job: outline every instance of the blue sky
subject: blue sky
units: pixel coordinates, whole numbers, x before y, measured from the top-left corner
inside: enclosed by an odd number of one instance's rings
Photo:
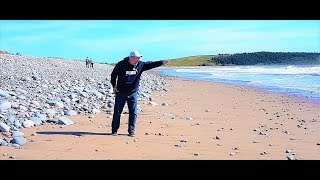
[[[146,61],[176,58],[195,55],[212,55],[222,53],[235,53],[264,51],[281,52],[320,52],[320,20],[0,20],[0,49],[14,53],[18,52],[24,55],[32,56],[57,57],[62,57],[66,59],[78,59],[82,60],[89,56],[96,62],[103,62],[114,63],[122,59],[135,49],[139,51],[143,56],[142,60]]]

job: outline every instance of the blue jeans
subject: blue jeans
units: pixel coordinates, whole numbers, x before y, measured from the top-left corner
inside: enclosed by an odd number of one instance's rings
[[[127,102],[129,113],[128,133],[131,134],[135,132],[135,128],[137,117],[137,109],[138,97],[137,92],[131,92],[127,93],[120,92],[116,93],[114,111],[112,123],[112,133],[117,132],[120,126],[120,120],[121,114],[123,110],[125,103]]]

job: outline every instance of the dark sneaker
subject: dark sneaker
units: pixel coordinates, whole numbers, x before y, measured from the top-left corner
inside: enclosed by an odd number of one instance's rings
[[[133,137],[135,137],[135,133],[129,133],[128,136]]]
[[[110,135],[114,136],[118,136],[117,132],[114,132]]]

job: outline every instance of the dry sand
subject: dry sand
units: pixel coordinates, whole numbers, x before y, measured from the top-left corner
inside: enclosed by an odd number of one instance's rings
[[[298,159],[320,159],[320,131],[320,116],[319,105],[304,102],[305,100],[280,94],[273,93],[251,88],[207,82],[203,82],[167,77],[169,92],[151,94],[158,106],[150,106],[144,101],[138,101],[144,112],[139,112],[136,129],[137,137],[127,137],[127,130],[128,114],[122,115],[119,136],[110,136],[112,118],[106,118],[110,115],[103,112],[96,115],[92,120],[86,116],[74,116],[70,118],[77,124],[67,126],[53,125],[43,125],[21,130],[29,142],[18,150],[12,147],[0,147],[0,159],[7,159],[11,156],[15,159],[33,159],[37,160],[48,159],[54,160],[59,159],[100,159],[104,160],[131,159],[155,160],[162,159],[187,159],[196,160],[200,159],[213,160],[227,160],[250,159],[266,160],[273,159],[287,160],[286,149]],[[176,118],[165,117],[163,113],[172,113]],[[258,135],[261,131],[266,132],[268,135]],[[161,106],[164,101],[169,106]],[[216,135],[222,139],[215,139]],[[186,139],[188,142],[179,142]]]

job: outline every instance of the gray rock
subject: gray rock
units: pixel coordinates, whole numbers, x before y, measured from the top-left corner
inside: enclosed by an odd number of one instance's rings
[[[8,142],[2,139],[0,139],[0,146],[8,146]]]
[[[28,128],[32,127],[36,124],[32,121],[30,120],[25,120],[22,124],[23,127]]]
[[[51,109],[47,109],[46,112],[48,115],[53,116],[57,113],[55,110]]]
[[[88,97],[89,95],[85,92],[80,92],[80,96],[83,97]]]
[[[21,146],[22,145],[26,144],[27,142],[27,140],[25,138],[21,137],[13,137],[12,142],[10,143],[15,144],[17,144]]]
[[[93,90],[92,93],[99,98],[103,97],[103,93],[102,95],[99,91],[96,90]]]
[[[269,135],[265,132],[262,131],[258,134],[261,135]]]
[[[295,156],[291,155],[286,155],[287,159],[290,160],[295,160],[296,159]]]
[[[29,82],[33,80],[29,77],[25,77],[21,79],[24,81],[25,81]]]
[[[66,117],[59,117],[58,119],[58,123],[64,125],[69,125],[74,124],[74,122],[70,120]]]
[[[163,116],[168,117],[172,119],[175,119],[174,115],[173,115],[169,113],[164,113]]]
[[[22,128],[22,125],[19,121],[15,121],[14,124],[14,126],[18,128],[18,129]]]
[[[57,102],[58,101],[47,101],[46,103],[50,105],[51,106],[55,106]]]
[[[27,112],[29,109],[26,107],[22,105],[21,106],[20,104],[19,109]]]
[[[58,108],[63,108],[64,106],[62,102],[56,102],[55,107]]]
[[[61,101],[68,104],[69,103],[71,102],[69,98],[65,97],[67,98],[62,98]]]
[[[0,101],[0,112],[3,111],[7,110],[11,108],[11,103],[7,101]]]
[[[10,97],[10,95],[5,91],[1,89],[0,90],[0,97]]]
[[[0,132],[9,132],[10,131],[10,127],[6,124],[2,122],[0,122]]]
[[[43,122],[42,121],[39,117],[31,117],[30,120],[33,121],[35,125],[39,125]]]
[[[18,131],[19,129],[13,125],[11,127],[12,131]]]
[[[164,102],[163,104],[162,102],[162,106],[168,106],[168,103]]]
[[[31,78],[36,81],[37,79],[38,81],[38,77],[34,76],[31,77]]]
[[[25,100],[27,98],[23,95],[19,95],[18,98],[19,99]]]
[[[76,111],[72,110],[68,110],[66,113],[66,115],[71,116],[77,115],[78,113]]]
[[[42,114],[38,114],[37,116],[42,122],[46,122],[47,121],[47,117],[46,116]]]
[[[13,124],[15,120],[15,116],[11,115],[9,115],[7,119],[10,123],[11,124]]]
[[[93,110],[92,108],[92,113],[95,114],[97,114],[101,112],[101,111],[95,108]]]
[[[154,102],[151,101],[147,104],[153,106],[157,106],[158,104]]]
[[[77,97],[78,96],[74,93],[70,94],[68,97],[71,99],[76,99]]]
[[[20,131],[13,131],[12,133],[12,137],[23,137],[24,135],[24,133]]]

